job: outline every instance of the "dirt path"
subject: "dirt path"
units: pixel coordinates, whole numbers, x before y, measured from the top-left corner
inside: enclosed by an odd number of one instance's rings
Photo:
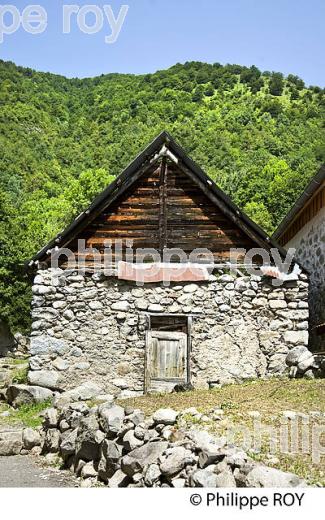
[[[44,468],[36,464],[34,460],[29,456],[16,455],[18,456],[0,457],[0,488],[17,487],[37,487],[41,488],[56,487],[77,487],[78,485],[76,479],[67,472],[56,469],[48,468]]]

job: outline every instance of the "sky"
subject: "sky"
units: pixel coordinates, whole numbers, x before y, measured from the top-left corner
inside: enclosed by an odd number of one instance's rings
[[[325,87],[325,0],[112,0],[34,0],[35,4],[42,6],[47,16],[47,24],[41,34],[30,34],[26,20],[18,20],[25,8],[34,3],[23,0],[6,0],[15,10],[16,22],[11,14],[2,12],[0,18],[0,31],[4,39],[0,46],[0,58],[42,71],[47,71],[71,77],[89,77],[112,72],[143,74],[167,68],[174,64],[189,61],[232,63],[250,66],[254,64],[262,70],[272,70],[295,74],[303,78],[307,84]],[[115,43],[105,43],[105,38],[113,33],[104,8],[110,6],[116,20],[123,4],[129,6]],[[77,12],[70,15],[70,32],[63,33],[63,6],[76,5]],[[93,35],[82,32],[83,23],[93,30]],[[90,6],[87,14],[86,6],[96,5],[96,14]],[[7,28],[12,25],[12,35]]]

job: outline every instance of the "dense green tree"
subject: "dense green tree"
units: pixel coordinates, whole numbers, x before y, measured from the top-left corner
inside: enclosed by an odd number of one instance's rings
[[[268,233],[272,233],[273,228],[272,219],[271,215],[266,207],[263,202],[252,201],[247,203],[244,207],[244,211],[250,218],[264,229]]]
[[[269,91],[271,95],[276,96],[281,96],[283,92],[284,85],[283,74],[277,72],[273,72],[271,75],[269,83]]]

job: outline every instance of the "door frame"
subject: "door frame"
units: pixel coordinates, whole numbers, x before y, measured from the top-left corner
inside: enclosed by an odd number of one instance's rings
[[[186,347],[186,362],[184,368],[186,372],[185,383],[189,384],[191,381],[191,361],[190,357],[192,348],[191,336],[192,320],[192,315],[179,314],[157,313],[146,313],[147,319],[147,328],[145,334],[145,345],[144,368],[144,393],[148,393],[150,382],[149,361],[149,333],[156,329],[151,329],[151,315],[156,317],[160,316],[168,318],[177,317],[182,317],[186,323],[186,334],[187,338]]]

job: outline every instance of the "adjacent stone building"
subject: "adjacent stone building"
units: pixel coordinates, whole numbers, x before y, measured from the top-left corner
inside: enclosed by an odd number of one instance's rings
[[[60,390],[71,388],[85,381],[95,381],[107,392],[123,395],[136,395],[148,391],[169,391],[178,385],[190,384],[197,388],[209,388],[221,383],[285,373],[285,359],[291,348],[308,344],[308,276],[295,263],[286,275],[273,266],[261,271],[262,256],[270,256],[275,247],[282,258],[286,252],[239,210],[167,134],[163,133],[141,154],[125,170],[69,227],[52,241],[29,262],[29,268],[35,275],[33,289],[33,321],[31,339],[29,380],[31,384]],[[152,255],[158,252],[161,257],[142,258],[142,262],[131,260],[131,254],[150,249]],[[257,247],[262,253],[251,257],[251,267],[247,265],[245,252]],[[275,283],[273,276],[279,276],[284,281]],[[180,249],[189,259],[180,258]],[[165,252],[172,256],[166,262]]]
[[[325,167],[324,165],[310,182],[303,193],[283,220],[274,234],[274,238],[287,249],[292,248],[296,250],[296,257],[310,273],[310,296],[309,300],[310,310],[310,322],[311,328],[310,345],[313,350],[325,350],[325,235]]]

